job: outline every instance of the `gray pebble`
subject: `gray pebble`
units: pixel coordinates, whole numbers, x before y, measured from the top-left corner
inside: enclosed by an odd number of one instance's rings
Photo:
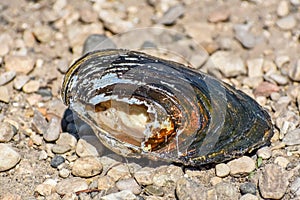
[[[253,34],[249,32],[250,26],[251,25],[244,25],[239,24],[234,26],[235,36],[238,41],[246,48],[252,48],[256,45],[257,41],[256,37]]]
[[[6,144],[1,144],[0,142],[0,172],[8,170],[16,166],[19,162],[21,158],[20,154],[13,149],[10,145]]]
[[[244,184],[240,185],[240,190],[241,194],[245,194],[249,193],[255,195],[256,195],[256,185],[250,182],[245,182],[247,183],[242,183]]]
[[[1,74],[0,75],[0,86],[3,85],[4,85],[14,79],[16,75],[16,72],[14,71],[8,71],[6,72],[5,72]]]
[[[265,166],[264,171],[259,178],[259,189],[261,194],[263,198],[272,199],[281,199],[284,195],[287,189],[289,183],[288,178],[287,172],[286,172],[279,166],[275,164],[269,164]]]
[[[227,77],[232,77],[240,75],[246,74],[247,70],[245,65],[243,61],[240,56],[237,55],[230,52],[224,51],[217,51],[209,58],[211,59],[213,66],[211,66],[215,69],[217,69],[222,72],[223,75]]]
[[[185,11],[184,5],[180,4],[170,7],[158,21],[158,23],[166,25],[173,25],[175,23],[177,19],[183,15]]]
[[[291,187],[290,187],[292,194],[298,197],[300,197],[300,177],[298,177],[291,183]]]
[[[50,163],[51,167],[56,168],[60,165],[65,162],[65,158],[63,156],[57,155],[53,157]]]
[[[85,41],[83,49],[83,54],[85,54],[89,52],[97,50],[110,49],[114,49],[117,47],[115,43],[114,45],[114,42],[106,36],[101,34],[93,34],[89,36],[88,37]]]
[[[45,141],[50,142],[56,141],[59,137],[60,131],[60,122],[59,118],[55,117],[52,117],[49,123],[48,128],[45,132],[44,131],[43,137]]]
[[[0,142],[8,142],[12,139],[15,134],[16,134],[17,130],[14,126],[6,122],[0,124]]]
[[[291,131],[290,131],[284,136],[283,141],[285,144],[289,146],[294,145],[299,145],[300,143],[300,129],[298,128],[299,129],[295,129]]]

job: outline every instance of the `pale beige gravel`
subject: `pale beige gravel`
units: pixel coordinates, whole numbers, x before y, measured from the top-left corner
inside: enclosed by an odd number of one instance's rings
[[[0,127],[6,133],[0,133],[1,142],[0,159],[5,159],[0,164],[0,200],[15,199],[75,199],[79,196],[83,199],[105,199],[120,198],[135,199],[140,196],[146,199],[197,199],[201,198],[222,199],[253,199],[270,198],[287,200],[300,198],[300,160],[299,128],[300,124],[300,31],[300,2],[296,0],[252,1],[233,0],[227,2],[212,0],[205,1],[193,0],[182,2],[178,0],[89,1],[51,0],[47,1],[12,0],[0,2]],[[178,31],[190,37],[201,45],[207,54],[200,58],[195,55],[191,55],[195,68],[209,73],[242,90],[258,101],[270,114],[275,126],[274,135],[269,146],[261,149],[256,153],[215,166],[197,169],[171,165],[153,166],[145,166],[117,157],[98,156],[98,152],[91,146],[62,131],[59,123],[66,108],[61,101],[60,94],[62,80],[67,68],[73,61],[81,56],[85,39],[89,34],[104,34],[110,37],[116,34],[142,27],[150,27],[154,25]],[[250,182],[256,185],[256,195],[240,193],[239,188],[244,182]],[[66,158],[65,162],[56,168],[50,166],[51,159],[60,153]],[[90,166],[80,163],[88,155]],[[137,38],[128,38],[128,43],[134,43]],[[180,44],[176,44],[175,49],[181,49]],[[215,59],[215,64],[209,62],[211,58]],[[139,39],[145,39],[143,35],[139,35]],[[14,128],[9,131],[8,124]],[[74,192],[86,190],[79,194]]]

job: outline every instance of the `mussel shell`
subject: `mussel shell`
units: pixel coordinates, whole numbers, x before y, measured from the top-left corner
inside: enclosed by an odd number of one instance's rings
[[[62,87],[62,96],[64,103],[70,107],[83,120],[91,126],[100,140],[109,148],[119,154],[132,157],[146,156],[152,159],[160,159],[195,166],[211,163],[216,163],[236,157],[264,145],[268,144],[273,134],[271,119],[267,112],[250,97],[241,91],[237,90],[229,85],[206,74],[191,69],[181,64],[165,60],[135,51],[114,49],[91,52],[85,55],[74,63],[67,72]],[[130,110],[133,105],[143,105],[155,120],[161,120],[159,124],[160,128],[155,134],[146,130],[142,133],[128,132],[120,135],[113,133],[112,128],[107,128],[105,122],[99,123],[98,113],[103,109],[103,102],[109,102],[109,107],[113,107],[114,102],[121,102],[120,106]],[[151,130],[156,130],[152,118]],[[125,112],[123,108],[118,108]]]

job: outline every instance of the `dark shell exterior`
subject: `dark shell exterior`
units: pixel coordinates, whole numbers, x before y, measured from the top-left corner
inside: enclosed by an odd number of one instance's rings
[[[158,159],[181,163],[185,165],[198,166],[205,164],[221,162],[244,154],[269,143],[273,134],[271,120],[267,112],[251,98],[242,92],[206,74],[188,68],[181,64],[165,60],[139,52],[126,50],[115,49],[113,50],[96,51],[87,54],[78,60],[69,68],[64,80],[62,90],[62,96],[64,103],[77,113],[79,117],[92,127],[102,143],[115,152],[124,156],[133,157],[145,156],[152,159]]]

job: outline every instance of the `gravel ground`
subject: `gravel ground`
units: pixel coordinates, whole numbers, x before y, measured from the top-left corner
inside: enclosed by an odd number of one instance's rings
[[[60,0],[12,0],[0,2],[0,171],[0,199],[85,199],[236,199],[250,200],[259,199],[300,199],[300,83],[300,0],[265,1],[261,0],[238,1],[188,0],[183,2],[176,0],[136,0],[128,1],[100,0],[82,1]],[[270,114],[275,127],[271,145],[260,149],[256,152],[231,161],[204,168],[195,169],[171,164],[127,160],[104,150],[102,146],[93,139],[89,129],[82,124],[83,132],[88,132],[84,140],[65,132],[78,133],[74,125],[78,120],[63,104],[60,97],[60,90],[63,76],[71,62],[82,55],[84,41],[91,34],[103,34],[108,37],[138,28],[154,26],[174,30],[201,45],[201,57],[197,56],[199,49],[187,50],[187,43],[171,41],[175,52],[184,56],[195,68],[208,73],[238,88],[257,100]],[[144,32],[137,37],[126,37],[126,44],[136,44],[138,39],[146,37]],[[162,45],[146,43],[145,45]]]

